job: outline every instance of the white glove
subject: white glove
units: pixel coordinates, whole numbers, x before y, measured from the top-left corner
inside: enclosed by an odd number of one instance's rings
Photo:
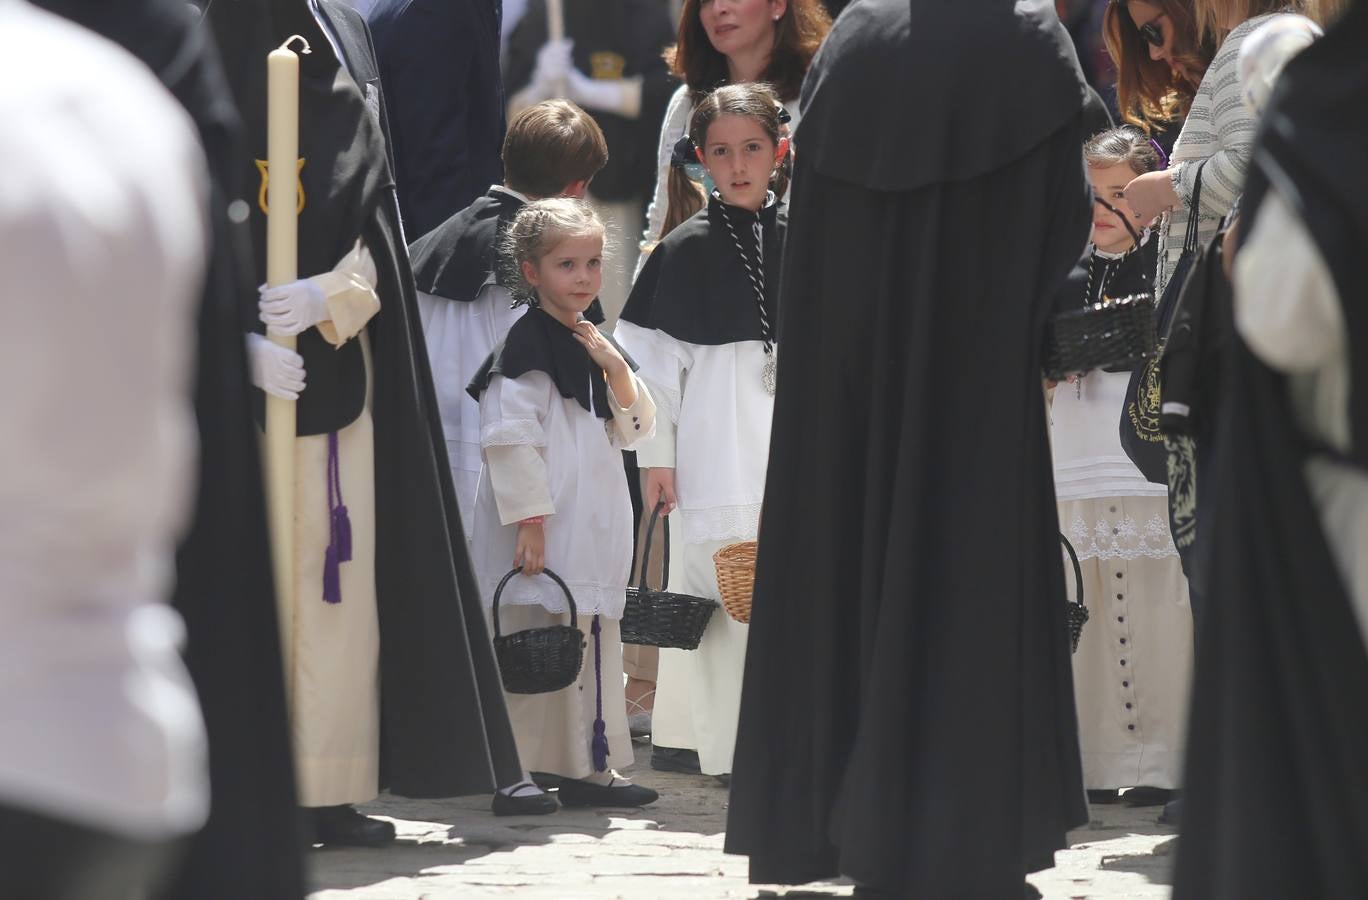
[[[556,91],[563,90],[574,68],[572,56],[574,42],[568,38],[557,41],[549,41],[539,49],[531,80],[531,86],[535,86],[539,95],[547,97],[555,96]]]
[[[250,378],[253,384],[269,394],[283,399],[296,400],[305,387],[305,373],[302,357],[293,351],[276,344],[263,335],[248,332],[246,336],[249,361]]]
[[[326,295],[318,285],[309,279],[303,279],[274,287],[260,286],[259,319],[267,325],[268,335],[291,336],[296,335],[321,322],[330,318]]]
[[[588,77],[573,67],[568,73],[566,87],[569,98],[585,108],[601,112],[614,114],[629,119],[639,118],[641,107],[642,83],[641,77],[598,80]]]

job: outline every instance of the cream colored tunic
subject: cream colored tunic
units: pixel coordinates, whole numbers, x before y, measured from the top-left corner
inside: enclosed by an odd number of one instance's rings
[[[331,605],[323,600],[323,564],[330,533],[327,481],[328,435],[301,437],[296,442],[296,536],[293,670],[289,673],[290,703],[300,805],[308,807],[367,802],[378,794],[379,744],[379,631],[376,605],[373,423],[371,409],[372,358],[364,326],[379,310],[374,262],[361,242],[330,272],[312,278],[327,294],[331,320],[317,326],[325,338],[338,347],[353,338],[361,341],[368,378],[366,405],[358,419],[338,432],[341,488],[352,526],[353,560],[340,565],[341,603]]]

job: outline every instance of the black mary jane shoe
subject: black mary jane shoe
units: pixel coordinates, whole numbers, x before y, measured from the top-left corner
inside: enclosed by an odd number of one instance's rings
[[[327,846],[377,847],[389,844],[395,840],[396,832],[394,825],[390,822],[364,816],[350,805],[311,808],[316,841]]]
[[[1174,792],[1168,789],[1146,786],[1133,787],[1121,795],[1121,802],[1127,806],[1136,808],[1143,807],[1163,806],[1171,799]]]
[[[1117,790],[1113,789],[1090,789],[1086,792],[1088,802],[1093,805],[1108,805],[1120,802],[1120,798]]]
[[[611,785],[598,785],[579,780],[564,779],[558,792],[561,805],[568,807],[640,807],[655,802],[660,795],[654,790],[630,783],[617,783],[617,778]]]
[[[652,770],[687,774],[701,774],[701,765],[696,750],[653,746],[650,763]]]
[[[552,814],[559,809],[559,805],[552,795],[539,790],[535,793],[519,793],[523,791],[534,790],[533,786],[524,784],[514,788],[510,795],[501,791],[494,794],[491,806],[493,814],[498,817],[517,816],[536,816]]]

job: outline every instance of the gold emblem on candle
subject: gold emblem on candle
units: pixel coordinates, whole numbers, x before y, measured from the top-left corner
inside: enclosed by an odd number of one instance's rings
[[[267,195],[269,180],[269,161],[257,159],[255,163],[261,177],[258,201],[262,213],[269,215]],[[302,213],[306,203],[305,193],[299,176],[306,163],[305,158],[298,158],[296,176],[297,182],[297,207],[296,214]]]
[[[622,55],[612,52],[603,51],[590,54],[591,77],[596,80],[618,80],[624,77],[626,60]]]

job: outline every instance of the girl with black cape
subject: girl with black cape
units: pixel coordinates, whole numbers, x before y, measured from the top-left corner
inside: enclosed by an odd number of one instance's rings
[[[800,883],[845,874],[877,897],[1020,898],[1026,873],[1050,866],[1069,829],[1086,822],[1065,617],[1065,596],[1041,375],[1041,340],[1055,292],[1085,248],[1092,216],[1081,154],[1085,87],[1069,37],[1046,1],[979,4],[860,0],[843,12],[804,83],[780,317],[781,361],[726,843],[729,852],[749,855],[753,883]],[[891,86],[935,85],[905,102],[884,102]]]
[[[1325,37],[1290,62],[1277,83],[1255,148],[1240,221],[1246,237],[1234,260],[1234,301],[1223,313],[1233,326],[1211,441],[1211,487],[1203,490],[1196,546],[1210,599],[1200,625],[1181,839],[1174,884],[1175,900],[1231,900],[1252,897],[1311,897],[1338,900],[1368,896],[1368,718],[1368,559],[1368,308],[1363,253],[1368,244],[1368,181],[1362,161],[1368,103],[1368,4],[1359,1]]]
[[[352,10],[328,0],[216,0],[208,14],[246,125],[247,151],[238,162],[254,187],[262,183],[255,161],[265,158],[265,55],[295,33],[306,37],[314,52],[301,56],[300,145],[303,204],[299,228],[299,272],[306,275],[344,276],[352,321],[300,332],[299,345],[308,382],[298,398],[299,447],[334,436],[322,452],[336,461],[343,497],[328,496],[326,511],[333,521],[350,517],[353,541],[344,541],[335,530],[322,566],[297,566],[296,627],[298,640],[314,641],[312,666],[328,657],[327,677],[296,678],[292,708],[297,742],[320,737],[319,725],[342,709],[377,717],[372,726],[349,725],[355,747],[325,746],[327,753],[356,753],[344,767],[314,754],[312,769],[300,766],[301,803],[333,812],[316,816],[323,838],[340,843],[372,843],[386,838],[374,822],[347,812],[347,804],[369,799],[377,786],[408,796],[446,796],[485,792],[516,779],[521,771],[469,564],[449,474],[389,165],[378,71],[364,23]],[[298,616],[306,611],[314,620],[365,606],[370,585],[363,567],[373,551],[375,637],[348,630],[358,643],[336,648]],[[259,266],[264,258],[264,216],[255,189],[246,198]],[[301,491],[333,494],[320,464],[297,468]],[[258,329],[256,296],[242,297],[244,327]],[[378,705],[366,699],[368,678],[378,674]],[[347,433],[373,419],[373,437]],[[373,514],[358,509],[373,495]],[[311,757],[297,745],[297,760]],[[329,292],[328,312],[337,312]]]

